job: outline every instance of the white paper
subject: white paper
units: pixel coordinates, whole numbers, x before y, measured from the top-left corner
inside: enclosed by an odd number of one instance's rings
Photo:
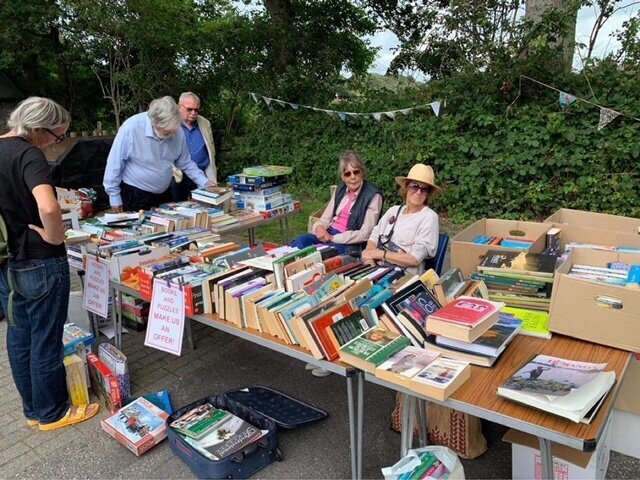
[[[109,290],[109,265],[107,261],[103,259],[87,256],[86,261],[86,265],[87,269],[84,281],[83,300],[83,307],[88,310],[104,318],[107,318],[108,312]]]
[[[185,301],[183,291],[179,285],[167,285],[166,281],[155,279],[154,284],[144,345],[180,356],[181,352],[185,321]]]

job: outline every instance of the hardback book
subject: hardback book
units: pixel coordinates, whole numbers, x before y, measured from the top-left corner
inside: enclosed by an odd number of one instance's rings
[[[299,341],[301,346],[309,350],[314,358],[319,359],[326,358],[322,350],[317,339],[312,332],[310,327],[309,322],[337,308],[346,302],[335,298],[331,298],[318,303],[316,306],[296,316],[292,320],[295,336]]]
[[[485,255],[477,268],[481,272],[505,272],[528,275],[536,277],[553,277],[555,269],[557,257],[553,254],[533,253],[514,251],[503,251],[489,250]]]
[[[262,431],[244,420],[230,413],[228,419],[212,430],[211,430],[203,437],[196,441],[189,441],[190,444],[197,444],[200,448],[205,450],[210,454],[209,458],[220,460],[226,458],[243,449],[258,439],[262,436]]]
[[[433,398],[440,401],[444,401],[453,393],[470,377],[471,369],[469,363],[463,361],[439,357],[407,381],[408,388],[425,396]]]
[[[499,320],[499,311],[505,304],[472,297],[461,296],[429,316],[426,325],[426,330],[430,333],[444,336],[469,343],[474,341]]]
[[[138,456],[152,448],[166,437],[166,421],[168,414],[145,399],[140,397],[101,421],[102,429]]]
[[[590,412],[609,391],[615,382],[615,372],[605,370],[607,364],[583,362],[542,355],[538,355],[521,368],[498,389],[498,395],[571,420],[577,423],[589,423],[596,412]]]
[[[368,323],[366,319],[363,316],[361,311],[356,309],[349,315],[343,318],[337,320],[331,325],[327,331],[327,333],[331,342],[337,351],[341,347],[365,331],[374,326]]]
[[[169,426],[173,429],[184,435],[197,440],[203,437],[211,430],[231,417],[231,413],[222,409],[217,409],[207,402],[190,410],[186,413],[172,422]]]
[[[519,330],[519,326],[501,324],[500,320],[473,342],[469,343],[438,335],[436,337],[436,343],[445,347],[457,349],[462,351],[495,357],[499,356],[509,343],[515,336]]]
[[[375,368],[387,360],[393,355],[406,347],[410,344],[410,340],[406,337],[397,334],[377,326],[369,329],[341,347],[339,351],[339,356],[340,360],[364,371],[371,373],[375,373]]]
[[[349,255],[338,255],[325,259],[323,262],[325,266],[325,271],[330,272],[346,265],[358,263],[358,259]]]
[[[395,354],[386,361],[379,365],[375,370],[375,376],[382,379],[401,385],[406,386],[408,380],[430,364],[440,356],[439,352],[423,348],[419,348],[414,346],[409,346]]]
[[[456,267],[451,269],[444,273],[434,285],[433,290],[437,298],[441,305],[445,305],[455,298],[454,292],[457,286],[465,281],[464,275],[462,273],[461,269]]]

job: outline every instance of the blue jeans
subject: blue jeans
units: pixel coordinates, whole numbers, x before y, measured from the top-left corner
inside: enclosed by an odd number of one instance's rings
[[[63,362],[63,330],[68,311],[70,287],[70,274],[66,256],[56,258],[13,261],[6,263],[0,267],[0,299],[3,308],[6,312],[9,289],[7,274],[9,269],[14,289],[13,322],[9,321],[7,331],[7,351],[14,381],[22,398],[24,415],[27,419],[38,420],[42,423],[52,423],[63,417],[70,406],[66,382],[66,374]]]
[[[291,246],[301,249],[308,246],[319,244],[325,244],[330,246],[335,247],[340,255],[344,255],[346,252],[346,246],[343,244],[339,244],[331,242],[323,243],[325,242],[320,241],[316,235],[311,233],[307,233],[301,235],[297,237],[291,242]],[[333,235],[341,233],[334,228],[330,227],[326,230],[329,234]]]

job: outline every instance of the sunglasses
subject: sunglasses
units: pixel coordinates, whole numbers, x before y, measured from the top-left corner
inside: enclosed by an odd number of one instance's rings
[[[412,183],[408,185],[408,189],[412,192],[414,193],[421,192],[419,193],[429,194],[431,187],[429,186],[423,186],[413,183]]]
[[[200,108],[192,108],[186,107],[183,105],[181,105],[182,107],[183,108],[189,113],[193,112],[196,113],[196,114],[200,112]]]
[[[358,176],[361,174],[361,170],[357,169],[355,169],[351,171],[347,171],[343,172],[343,176],[347,178],[349,178],[353,175],[354,176]]]
[[[65,139],[66,138],[65,134],[57,135],[51,130],[45,127],[43,127],[44,130],[54,137],[56,138],[55,143],[58,144],[62,143]]]

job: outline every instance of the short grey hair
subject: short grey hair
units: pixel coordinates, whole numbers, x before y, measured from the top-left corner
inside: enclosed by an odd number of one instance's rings
[[[188,98],[191,98],[198,102],[198,104],[201,104],[201,101],[199,97],[195,93],[191,92],[184,92],[180,95],[178,103],[181,103]]]
[[[65,126],[69,126],[71,119],[69,112],[57,103],[49,98],[32,96],[19,103],[17,107],[11,112],[8,122],[9,128],[15,131],[16,135],[22,137],[29,137],[34,128],[41,128],[56,129]]]
[[[153,126],[157,128],[169,130],[173,131],[177,131],[181,123],[181,119],[180,112],[176,103],[171,96],[165,96],[158,99],[154,99],[149,106],[148,115]]]
[[[364,162],[358,153],[352,150],[348,150],[343,154],[342,154],[339,161],[338,172],[339,177],[341,178],[345,170],[351,165],[356,169],[360,170],[364,179],[365,171]]]

